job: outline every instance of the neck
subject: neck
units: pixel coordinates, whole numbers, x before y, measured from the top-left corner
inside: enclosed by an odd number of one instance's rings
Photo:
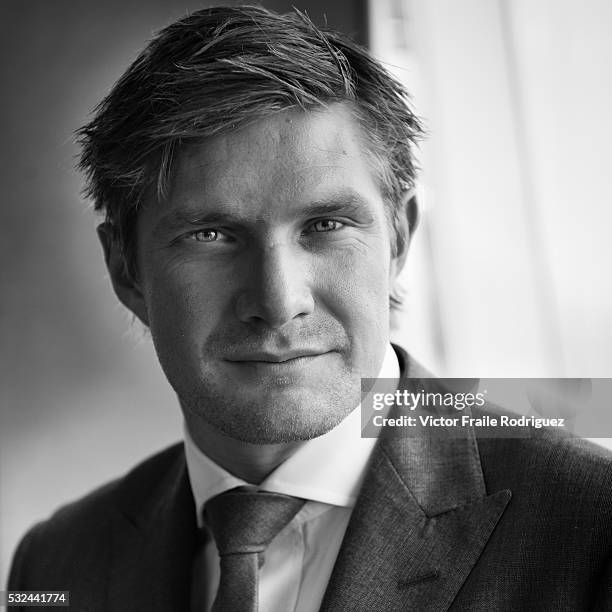
[[[192,438],[201,451],[216,463],[233,475],[251,484],[260,484],[277,467],[292,455],[303,442],[278,443],[270,444],[256,444],[240,441],[225,435],[199,419],[191,419],[187,417],[187,427]]]

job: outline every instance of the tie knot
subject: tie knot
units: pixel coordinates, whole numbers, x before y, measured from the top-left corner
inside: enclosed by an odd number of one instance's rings
[[[281,494],[262,491],[252,491],[242,488],[234,488],[209,500],[205,506],[205,519],[213,534],[221,557],[225,555],[263,552],[272,540],[292,519],[304,504],[306,500]]]

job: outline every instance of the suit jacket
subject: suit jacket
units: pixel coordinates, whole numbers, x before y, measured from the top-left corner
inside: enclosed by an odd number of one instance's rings
[[[582,440],[539,429],[529,438],[479,439],[474,430],[466,429],[462,437],[382,437],[377,444],[320,609],[327,612],[345,611],[539,611],[612,610],[612,463],[610,453]],[[120,479],[67,506],[29,532],[16,551],[8,588],[70,590],[71,609],[81,611],[180,611],[189,609],[192,563],[198,544],[194,504],[188,480],[182,444],[178,444],[151,458]],[[405,352],[398,351],[403,371],[413,378],[416,373]]]

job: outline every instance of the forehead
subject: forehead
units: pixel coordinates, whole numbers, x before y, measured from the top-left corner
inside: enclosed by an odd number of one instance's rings
[[[173,173],[169,202],[170,206],[196,206],[204,202],[224,202],[236,205],[248,203],[248,209],[262,213],[273,209],[273,203],[291,204],[328,195],[331,190],[355,190],[362,198],[379,199],[380,193],[361,128],[347,107],[342,104],[335,104],[325,109],[313,111],[285,111],[254,123],[238,131],[208,139],[203,143],[186,146],[181,149]]]

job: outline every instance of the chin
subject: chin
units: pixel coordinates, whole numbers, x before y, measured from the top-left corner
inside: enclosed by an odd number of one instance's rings
[[[309,420],[295,419],[289,422],[285,420],[281,422],[274,420],[260,420],[251,423],[249,427],[245,427],[235,424],[221,423],[219,429],[223,434],[239,441],[257,445],[290,443],[310,440],[326,434],[339,424],[347,415],[328,415],[325,419],[319,420],[307,419]]]
[[[230,399],[226,396],[213,401],[197,404],[203,408],[190,411],[224,435],[239,441],[254,444],[273,444],[306,441],[326,434],[339,424],[355,407],[360,399],[358,394],[356,401],[347,394],[329,393],[329,391],[314,393],[310,390],[289,390],[285,386],[284,390],[277,388],[268,390],[264,399],[260,395],[256,398],[245,396]]]

